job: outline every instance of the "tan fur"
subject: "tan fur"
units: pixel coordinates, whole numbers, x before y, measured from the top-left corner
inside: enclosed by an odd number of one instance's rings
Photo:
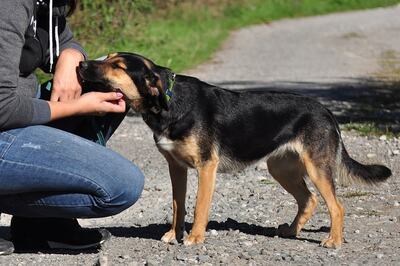
[[[187,167],[195,168],[197,169],[201,164],[200,148],[198,147],[198,143],[197,139],[194,134],[182,140],[171,141],[171,145],[168,149],[169,154],[179,163]],[[159,143],[156,145],[160,148],[158,149],[162,148]]]
[[[124,95],[128,98],[130,106],[136,111],[140,113],[142,106],[142,98],[137,87],[129,76],[124,70],[126,69],[126,65],[122,60],[117,57],[113,57],[101,66],[104,73],[104,77],[108,79],[112,87],[116,89],[120,89]],[[114,63],[123,69],[114,69],[112,66]]]
[[[340,202],[337,200],[331,177],[316,165],[307,152],[305,152],[300,156],[303,160],[305,167],[309,177],[321,194],[321,195],[325,201],[329,211],[331,220],[331,228],[329,237],[327,239],[323,240],[321,244],[326,247],[331,247],[336,248],[340,247],[343,241],[343,231],[344,213],[344,209]]]
[[[167,152],[161,150],[161,152],[168,161],[169,169],[173,193],[173,218],[171,228],[162,238],[162,241],[169,242],[175,239],[181,240],[183,236],[184,229],[185,207],[185,200],[187,184],[187,167],[183,166],[179,163]]]
[[[311,193],[308,189],[304,179],[306,171],[297,153],[288,152],[285,154],[280,154],[280,156],[270,157],[268,160],[268,168],[270,173],[282,186],[286,190],[296,199],[298,206],[298,212],[294,220],[290,226],[286,224],[279,226],[278,231],[279,235],[285,237],[293,237],[298,235],[305,224],[312,216],[317,204],[317,198],[315,194]]]
[[[216,176],[219,160],[219,159],[215,151],[212,154],[210,159],[199,166],[197,168],[199,178],[198,181],[198,189],[195,210],[193,227],[192,230],[188,236],[184,241],[184,245],[190,245],[194,244],[203,243],[205,238],[205,232],[208,222],[209,212],[212,200],[212,196],[214,191],[215,185]]]
[[[110,53],[112,54],[108,54],[107,59],[115,57],[119,54],[117,53]]]

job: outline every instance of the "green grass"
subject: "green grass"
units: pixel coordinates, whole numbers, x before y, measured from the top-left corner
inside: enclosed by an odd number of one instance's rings
[[[399,82],[400,80],[400,54],[393,50],[385,50],[381,55],[380,61],[380,65],[381,69],[380,70],[376,75],[379,79],[385,80],[389,82]]]
[[[276,185],[276,182],[266,179],[264,179],[260,181],[261,184],[266,185]]]
[[[365,196],[374,195],[372,192],[359,191],[355,191],[351,192],[348,192],[346,193],[341,197],[346,198],[363,197]]]
[[[400,133],[393,132],[389,127],[385,128],[379,127],[373,123],[364,122],[366,123],[348,123],[341,126],[341,129],[345,131],[355,131],[361,135],[362,136],[380,136],[385,135],[389,138],[397,137],[400,136]]]
[[[325,14],[327,13],[388,6],[400,3],[400,0],[217,0],[137,0],[133,1],[115,0],[81,0],[77,11],[69,20],[76,38],[86,49],[91,59],[116,51],[127,51],[141,54],[151,59],[160,65],[167,66],[178,72],[188,69],[209,59],[214,52],[219,48],[232,30],[255,24],[266,23],[280,19]],[[38,71],[40,81],[51,78]]]

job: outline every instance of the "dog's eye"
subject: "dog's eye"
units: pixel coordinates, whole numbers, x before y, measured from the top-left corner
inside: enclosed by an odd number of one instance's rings
[[[120,68],[118,64],[116,63],[112,63],[111,66],[114,70],[115,69]]]

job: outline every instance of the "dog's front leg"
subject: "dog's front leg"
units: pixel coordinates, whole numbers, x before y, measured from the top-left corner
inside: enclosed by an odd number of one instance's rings
[[[184,228],[185,210],[185,202],[187,182],[187,168],[178,164],[175,159],[168,155],[164,155],[167,159],[169,166],[169,171],[172,185],[173,197],[173,219],[172,223],[171,228],[168,232],[166,232],[162,238],[162,241],[166,242],[170,242],[174,240],[181,241],[183,237]]]
[[[194,244],[203,243],[205,238],[205,232],[208,222],[209,210],[211,205],[212,197],[215,185],[216,175],[217,170],[218,166],[218,160],[214,159],[206,162],[200,167],[198,169],[198,173],[199,177],[198,182],[198,188],[195,211],[193,228],[188,236],[184,241],[184,245],[190,245]]]

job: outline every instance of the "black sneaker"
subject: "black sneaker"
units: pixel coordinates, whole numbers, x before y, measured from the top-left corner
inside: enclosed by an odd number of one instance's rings
[[[29,250],[52,249],[84,250],[89,249],[97,249],[112,236],[106,229],[98,229],[82,228],[76,219],[54,218],[26,218],[13,216],[11,223],[11,237],[16,250]]]
[[[5,240],[1,238],[0,239],[0,255],[8,255],[13,253],[14,251],[14,246],[12,242]]]

